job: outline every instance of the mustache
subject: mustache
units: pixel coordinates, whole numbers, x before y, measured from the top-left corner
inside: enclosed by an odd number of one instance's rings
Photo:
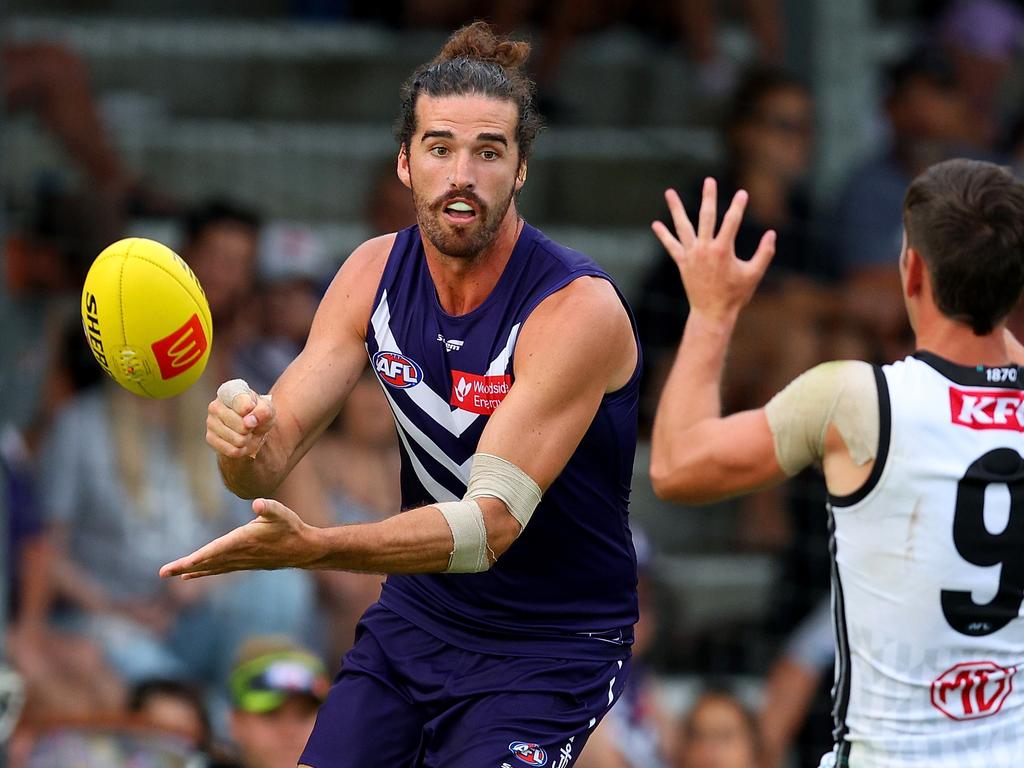
[[[479,208],[481,212],[487,209],[486,203],[470,188],[462,188],[444,194],[438,197],[431,206],[436,210],[441,210],[450,202],[457,199],[463,199],[472,202]]]

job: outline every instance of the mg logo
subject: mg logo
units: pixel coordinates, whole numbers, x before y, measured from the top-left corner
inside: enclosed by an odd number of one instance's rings
[[[168,336],[153,343],[151,347],[159,367],[162,379],[167,380],[186,372],[202,358],[208,347],[208,342],[197,314],[194,313],[186,323]]]
[[[1004,668],[991,661],[976,661],[957,664],[942,674],[932,683],[931,694],[932,704],[949,718],[956,720],[973,720],[997,714],[1012,690],[1012,679],[1018,668]]]

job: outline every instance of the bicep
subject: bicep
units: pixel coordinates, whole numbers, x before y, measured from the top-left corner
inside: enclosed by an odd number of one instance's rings
[[[686,434],[687,449],[671,467],[660,469],[652,467],[651,479],[658,497],[690,503],[707,503],[771,486],[785,480],[787,475],[779,464],[772,435],[764,408],[737,413],[721,419],[707,419],[694,425]]]
[[[537,308],[524,326],[515,354],[516,381],[488,423],[477,446],[478,452],[495,454],[517,465],[545,491],[563,469],[590,426],[607,391],[620,385],[636,361],[636,345],[629,319],[611,284],[601,281],[573,283]]]
[[[277,381],[271,391],[277,416],[277,437],[292,466],[301,458],[338,412],[367,364],[365,337],[373,299],[390,247],[390,239],[378,238],[366,243],[354,252],[333,280],[316,312],[306,345]]]

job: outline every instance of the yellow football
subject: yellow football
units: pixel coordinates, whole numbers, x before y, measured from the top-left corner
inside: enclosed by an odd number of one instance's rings
[[[119,384],[135,394],[152,398],[167,398],[179,394],[195,383],[206,367],[212,343],[212,320],[207,300],[198,279],[186,263],[168,247],[149,239],[129,238],[113,243],[97,256],[87,275],[82,294],[81,315],[86,338],[98,363]]]

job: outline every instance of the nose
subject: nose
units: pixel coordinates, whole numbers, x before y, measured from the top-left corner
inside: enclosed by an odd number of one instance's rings
[[[449,178],[449,182],[452,187],[458,189],[472,189],[475,181],[473,170],[473,157],[471,152],[460,152],[456,154]]]

